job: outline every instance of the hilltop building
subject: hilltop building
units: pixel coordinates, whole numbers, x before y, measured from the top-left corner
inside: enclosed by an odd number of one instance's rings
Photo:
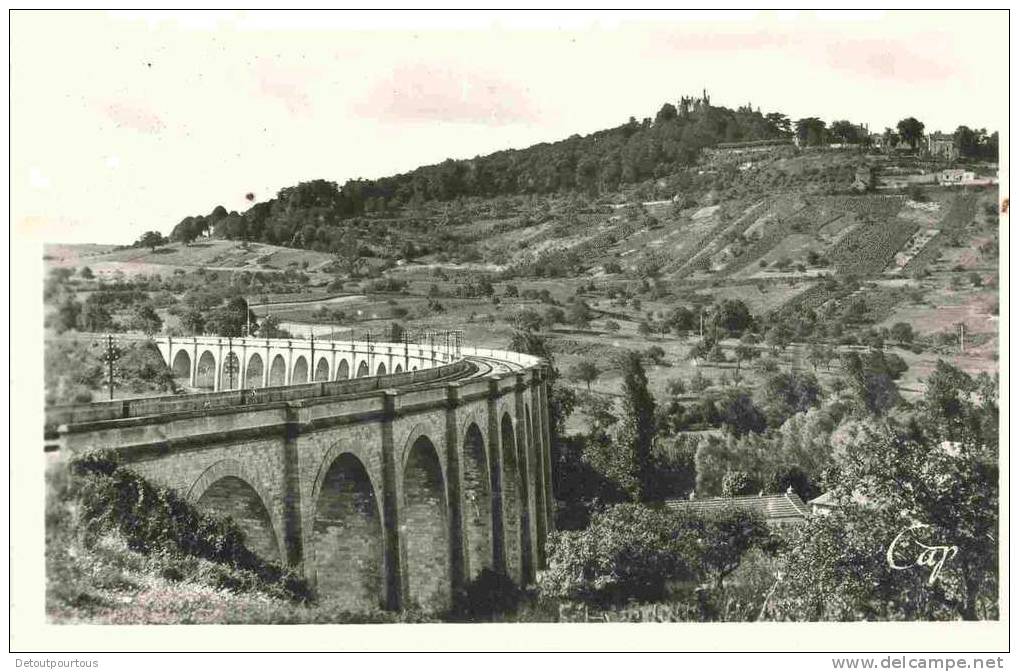
[[[707,111],[710,107],[710,98],[705,89],[703,89],[701,97],[697,98],[685,96],[681,97],[678,111],[680,116],[686,117],[693,113],[702,113]]]
[[[938,157],[950,161],[952,161],[958,158],[958,152],[953,135],[938,132],[927,135],[927,148],[930,155],[934,157]]]

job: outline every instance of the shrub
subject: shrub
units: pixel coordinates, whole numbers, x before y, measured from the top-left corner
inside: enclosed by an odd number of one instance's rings
[[[522,596],[522,591],[506,574],[486,568],[467,584],[465,591],[464,614],[469,621],[490,620],[495,615],[515,612],[519,604]]]
[[[693,577],[693,569],[687,565],[685,553],[675,535],[675,518],[672,514],[633,504],[620,504],[594,515],[587,529],[580,531],[554,532],[549,536],[548,569],[539,574],[539,589],[543,596],[603,604],[621,603],[631,598],[644,599],[658,599],[663,598],[668,580]]]
[[[292,600],[306,600],[311,593],[307,583],[291,570],[261,558],[245,546],[243,533],[232,520],[222,520],[201,512],[171,489],[155,487],[136,473],[119,465],[115,453],[108,450],[92,450],[75,457],[70,464],[72,479],[70,493],[79,503],[80,524],[86,544],[93,544],[106,532],[117,532],[124,538],[129,549],[142,553],[201,558],[217,565],[208,579],[216,586],[233,590],[259,590],[277,598]]]

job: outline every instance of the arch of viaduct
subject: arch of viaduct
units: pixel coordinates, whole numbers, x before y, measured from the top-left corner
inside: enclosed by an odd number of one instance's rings
[[[177,338],[163,337],[156,341],[164,360],[178,379],[187,381],[188,386],[216,391],[234,389],[250,389],[383,375],[435,367],[452,361],[459,356],[460,347],[444,342],[425,344],[356,341],[203,337]]]
[[[60,448],[72,453],[90,447],[113,447],[127,465],[156,482],[173,487],[201,506],[235,518],[256,552],[294,567],[310,581],[320,599],[340,602],[345,608],[446,608],[460,600],[467,582],[487,568],[504,572],[519,584],[527,584],[544,565],[544,540],[552,525],[547,369],[543,360],[515,353],[464,348],[460,355],[401,344],[377,344],[372,354],[314,344],[316,357],[323,357],[330,368],[330,381],[257,390],[144,399],[130,406],[117,401],[86,405],[66,414],[60,429]],[[362,355],[367,363],[386,367],[387,374],[366,380],[335,380],[342,361],[359,364]],[[168,362],[197,345],[221,358],[228,354],[203,338],[157,342]],[[268,345],[270,358],[285,352],[292,380],[298,356],[313,360],[310,341]],[[265,339],[257,344],[231,344],[241,358],[264,353]]]

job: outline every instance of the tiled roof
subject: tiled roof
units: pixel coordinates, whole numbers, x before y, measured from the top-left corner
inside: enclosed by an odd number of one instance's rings
[[[838,502],[835,497],[834,491],[828,491],[806,503],[811,507],[815,506],[832,508],[838,506]],[[858,504],[865,506],[871,502],[868,497],[858,492],[854,492],[851,497],[852,501]]]
[[[673,499],[664,501],[666,507],[673,510],[685,510],[704,513],[720,510],[730,506],[745,507],[758,512],[768,521],[777,521],[790,519],[805,518],[809,515],[809,510],[799,496],[793,493],[743,496],[727,498],[721,497],[706,499]]]

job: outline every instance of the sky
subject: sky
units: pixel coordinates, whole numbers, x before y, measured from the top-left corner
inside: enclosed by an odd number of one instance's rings
[[[11,18],[11,182],[13,235],[32,241],[76,243],[130,243],[147,229],[168,233],[184,216],[209,213],[216,205],[243,212],[250,192],[259,202],[300,181],[382,177],[451,158],[464,158],[584,134],[655,114],[662,104],[707,89],[713,104],[734,107],[749,103],[763,111],[867,123],[874,132],[914,115],[930,130],[952,131],[961,124],[1006,132],[1008,119],[1008,14],[948,12],[504,13],[39,12],[15,11]]]

